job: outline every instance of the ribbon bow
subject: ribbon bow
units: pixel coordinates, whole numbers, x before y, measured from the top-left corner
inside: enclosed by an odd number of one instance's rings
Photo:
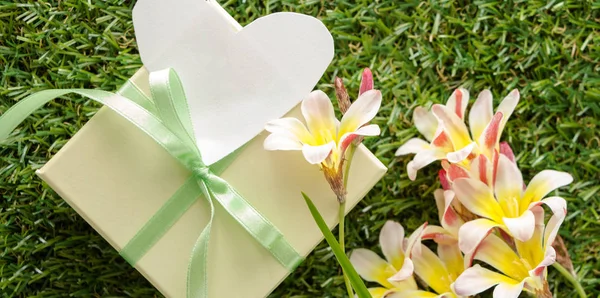
[[[194,202],[201,195],[208,201],[210,208],[210,220],[199,236],[193,248],[188,266],[187,281],[187,298],[208,298],[208,278],[207,274],[208,248],[214,213],[213,199],[217,202],[287,269],[291,271],[298,266],[303,259],[287,241],[279,230],[247,202],[236,190],[218,175],[226,166],[233,156],[226,157],[226,159],[209,168],[203,161],[195,139],[189,110],[183,88],[177,75],[171,68],[150,73],[150,83],[152,100],[146,97],[130,79],[117,94],[100,90],[72,89],[40,91],[22,100],[0,116],[0,142],[7,138],[10,132],[32,113],[51,100],[69,93],[74,93],[85,96],[111,108],[150,136],[171,155],[192,172],[191,176],[138,232],[119,253],[133,265],[156,243]]]

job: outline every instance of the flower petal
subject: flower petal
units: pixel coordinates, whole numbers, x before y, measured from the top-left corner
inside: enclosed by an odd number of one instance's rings
[[[452,206],[453,201],[455,197],[455,192],[448,190],[443,192],[444,200],[444,211],[441,213],[442,217],[440,221],[443,228],[445,229],[456,238],[458,238],[458,233],[459,229],[465,222],[459,217],[457,213]]]
[[[380,287],[376,287],[378,288],[368,288],[369,294],[370,294],[372,298],[385,298],[390,297],[390,295],[395,291]]]
[[[476,219],[475,220],[469,221],[462,225],[459,231],[459,246],[461,250],[465,255],[467,254],[472,255],[478,247],[482,241],[486,238],[493,228],[500,226],[498,223],[484,218]]]
[[[265,130],[275,134],[289,134],[294,137],[299,141],[303,143],[312,144],[313,139],[306,127],[301,121],[295,118],[280,118],[268,122],[265,126]]]
[[[264,141],[263,146],[265,150],[302,150],[302,144],[296,137],[286,133],[273,133],[268,136]]]
[[[503,212],[499,204],[494,197],[490,188],[482,182],[478,180],[470,178],[459,178],[454,181],[453,189],[458,199],[468,210],[477,215],[491,219],[497,222],[501,222],[503,216]]]
[[[498,129],[498,135],[501,135],[506,124],[510,116],[511,116],[519,101],[520,97],[519,90],[515,89],[510,92],[508,96],[505,97],[497,108],[496,112],[500,112],[504,115]]]
[[[453,152],[448,153],[446,156],[447,160],[452,163],[457,163],[461,162],[467,158],[472,152],[476,145],[477,144],[473,142],[465,146],[465,147]]]
[[[393,265],[396,269],[400,269],[403,265],[405,256],[404,253],[404,249],[403,245],[405,232],[403,226],[396,222],[389,220],[384,225],[381,230],[379,237],[380,245],[383,253],[388,262]]]
[[[519,201],[521,198],[523,187],[523,180],[522,175],[516,164],[508,159],[505,155],[500,154],[497,167],[497,172],[494,185],[495,197],[503,208],[504,212],[507,217],[518,217],[520,212],[519,205]]]
[[[424,150],[428,150],[430,147],[429,143],[421,139],[416,138],[412,138],[406,142],[399,148],[398,149],[395,154],[396,156],[400,156],[410,154],[415,154],[419,152]]]
[[[450,275],[446,269],[444,264],[437,255],[424,245],[420,244],[419,243],[421,252],[419,255],[415,254],[412,257],[414,265],[414,273],[418,276],[430,287],[438,293],[442,293],[451,291],[450,285],[454,281],[450,279]]]
[[[520,206],[524,211],[530,204],[530,203],[539,201],[549,193],[558,188],[569,184],[574,180],[570,174],[563,172],[551,170],[544,170],[533,177],[523,195]]]
[[[514,154],[510,146],[507,142],[501,142],[500,145],[500,154],[502,154],[508,157],[512,162],[516,163],[516,159]]]
[[[465,270],[463,256],[457,244],[447,245],[440,244],[442,245],[438,245],[437,252],[440,259],[445,265],[446,268],[451,277],[451,280],[454,280]]]
[[[433,113],[422,107],[419,106],[414,109],[413,115],[413,121],[418,131],[429,141],[433,140],[438,127],[438,122],[437,118],[433,114]]]
[[[432,111],[437,118],[440,122],[440,124],[448,134],[453,144],[454,148],[463,148],[471,143],[471,141],[468,130],[464,122],[452,111],[446,107],[442,105],[437,104],[432,107]]]
[[[551,246],[547,246],[544,255],[544,259],[533,269],[528,273],[532,276],[536,276],[540,277],[544,275],[545,268],[555,263],[556,259],[556,253],[555,249]]]
[[[447,172],[447,176],[448,180],[452,182],[453,181],[459,178],[470,178],[469,172],[464,168],[460,166],[455,164],[452,164],[448,167]]]
[[[457,88],[452,94],[447,101],[446,106],[457,115],[460,119],[464,119],[466,109],[470,98],[468,90],[461,88]]]
[[[465,270],[457,279],[453,285],[454,290],[457,295],[464,296],[471,296],[482,292],[498,284],[505,284],[512,285],[519,284],[519,282],[503,275],[484,268],[479,265],[476,265]],[[517,297],[519,296],[497,296],[494,293],[494,298],[508,298]]]
[[[398,291],[391,294],[385,297],[386,298],[440,298],[447,297],[445,296],[438,296],[437,294],[430,292],[419,290],[412,290],[408,291]],[[452,297],[454,296],[446,296],[448,297]]]
[[[407,168],[408,175],[410,180],[415,180],[417,171],[422,168],[437,160],[444,159],[444,153],[438,150],[434,149],[430,149],[428,150],[424,150],[417,153],[411,162],[408,163]]]
[[[519,282],[521,283],[502,283],[498,284],[494,290],[493,294],[493,298],[518,298],[522,291],[524,286],[524,282]]]
[[[474,258],[483,262],[484,262],[510,277],[516,278],[528,275],[527,269],[523,266],[519,256],[515,252],[504,240],[494,234],[490,234],[483,240],[477,249]]]
[[[473,140],[478,140],[480,136],[488,124],[491,120],[493,115],[493,100],[492,93],[488,90],[484,90],[479,94],[477,99],[471,108],[469,115],[469,124]]]
[[[314,164],[318,164],[324,161],[329,155],[335,146],[335,142],[332,141],[324,145],[316,146],[305,145],[302,147],[302,151],[305,158],[309,163]]]
[[[402,267],[398,270],[399,271],[389,278],[388,277],[388,282],[393,283],[395,283],[408,280],[413,275],[414,269],[414,265],[411,259],[407,257],[406,257],[403,262]]]
[[[533,235],[535,227],[535,217],[532,211],[526,210],[522,215],[516,218],[503,218],[503,221],[508,230],[514,238],[520,241],[524,242],[530,239]]]
[[[365,68],[362,73],[361,80],[361,82],[359,90],[359,96],[366,92],[367,91],[371,90],[374,88],[373,75],[370,69],[369,68]]]
[[[501,112],[497,112],[487,126],[478,139],[478,143],[480,147],[481,152],[487,157],[491,159],[493,153],[497,148],[500,136],[499,126],[504,116]]]
[[[440,244],[451,245],[449,244],[456,245],[457,243],[457,238],[452,234],[441,226],[433,225],[429,225],[423,230],[422,240],[429,239],[433,240],[437,243]]]
[[[559,229],[562,224],[564,220],[565,216],[564,214],[556,214],[552,216],[551,216],[547,224],[546,225],[544,232],[543,245],[545,248],[549,247],[553,244],[556,237],[558,233]]]
[[[427,222],[423,224],[414,231],[413,232],[409,237],[407,241],[407,243],[405,247],[405,255],[410,258],[413,254],[419,254],[421,246],[419,245],[425,229],[427,226]]]
[[[369,90],[362,94],[358,98],[350,107],[341,120],[338,136],[342,136],[355,131],[359,128],[373,119],[376,115],[381,105],[382,95],[379,90]]]
[[[322,144],[329,141],[328,138],[334,138],[337,130],[338,120],[335,118],[334,109],[330,99],[325,93],[319,90],[317,90],[310,93],[306,99],[302,101],[301,107],[302,113],[307,123],[308,129],[319,144]]]
[[[492,164],[488,158],[485,155],[481,154],[471,162],[470,171],[470,177],[477,178],[484,183],[490,187],[494,184],[492,183],[493,171],[492,173],[493,168]]]
[[[339,141],[340,145],[340,151],[345,152],[348,146],[359,136],[376,136],[380,135],[381,131],[378,125],[374,124],[370,124],[361,127],[355,131],[347,133],[341,137]]]
[[[393,267],[375,253],[369,250],[360,248],[362,249],[354,249],[349,259],[360,276],[367,281],[377,282],[388,289],[394,287],[386,280],[396,272]]]

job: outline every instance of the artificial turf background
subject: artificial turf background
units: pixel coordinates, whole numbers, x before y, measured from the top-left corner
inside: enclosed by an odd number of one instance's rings
[[[246,24],[260,16],[279,11],[294,11],[319,17],[331,31],[336,44],[336,57],[317,87],[333,95],[332,81],[335,75],[344,77],[349,90],[357,90],[360,68],[372,67],[376,77],[376,87],[384,92],[384,105],[375,122],[383,128],[382,138],[370,138],[365,142],[391,170],[348,217],[347,247],[376,247],[378,232],[386,219],[398,220],[410,231],[425,221],[437,223],[432,191],[439,187],[435,174],[437,166],[430,166],[412,183],[407,178],[404,168],[411,157],[395,158],[393,153],[400,144],[419,133],[410,125],[414,106],[444,102],[454,88],[465,85],[474,97],[483,88],[491,88],[497,101],[515,87],[520,89],[522,98],[502,137],[512,145],[526,181],[545,168],[572,172],[575,182],[557,192],[568,200],[569,214],[560,234],[565,239],[576,270],[590,298],[600,296],[600,150],[600,63],[600,3],[588,1],[355,1],[230,1],[220,2],[241,24]],[[0,146],[0,297],[148,297],[161,295],[133,269],[53,191],[34,175],[34,171],[52,157],[97,110],[98,106],[84,98],[75,101],[59,100],[47,105],[20,127],[7,145]],[[43,89],[81,87],[115,90],[141,66],[135,42],[131,14],[134,1],[107,0],[0,1],[0,114],[24,96]],[[272,297],[342,297],[345,292],[339,270],[327,246],[323,244],[273,293]],[[550,267],[550,285],[557,297],[575,296],[572,288]]]

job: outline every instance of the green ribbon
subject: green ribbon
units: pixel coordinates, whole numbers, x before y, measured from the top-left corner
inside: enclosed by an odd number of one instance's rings
[[[135,125],[151,137],[171,155],[192,172],[191,176],[127,244],[119,253],[133,266],[170,228],[201,195],[206,199],[210,208],[210,220],[197,239],[189,259],[187,278],[187,298],[208,298],[208,248],[212,224],[214,217],[214,199],[218,202],[246,231],[264,247],[290,272],[302,262],[302,258],[287,241],[279,230],[247,202],[236,190],[218,175],[236,155],[231,155],[209,168],[203,161],[195,139],[189,110],[183,88],[177,75],[171,68],[150,73],[150,83],[152,99],[148,98],[132,81],[128,81],[117,94],[100,90],[73,89],[40,91],[21,100],[0,117],[0,142],[6,139],[13,130],[26,118],[36,110],[51,100],[69,93],[75,93],[89,98],[107,106]]]

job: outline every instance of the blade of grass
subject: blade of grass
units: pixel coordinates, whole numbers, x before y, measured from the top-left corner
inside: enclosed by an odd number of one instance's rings
[[[320,214],[318,210],[309,197],[302,191],[302,195],[305,200],[308,207],[319,228],[322,232],[327,242],[331,248],[335,256],[345,273],[346,273],[351,284],[359,298],[369,298],[371,297],[364,283],[350,262],[348,258],[340,246],[335,237],[329,229],[329,228]]]

